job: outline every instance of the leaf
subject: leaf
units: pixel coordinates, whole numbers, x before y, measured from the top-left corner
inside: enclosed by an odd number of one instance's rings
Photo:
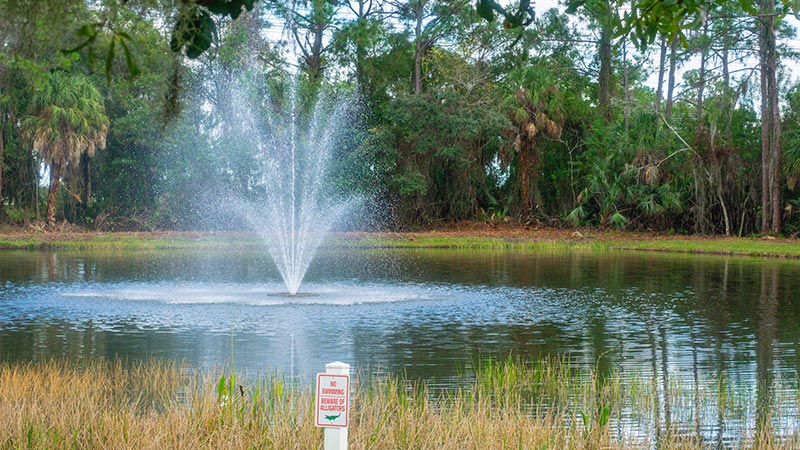
[[[492,5],[493,1],[491,0],[478,0],[477,7],[477,12],[479,16],[488,21],[491,22],[495,19],[494,9]]]
[[[756,2],[749,0],[739,0],[739,4],[742,9],[748,14],[754,16],[758,16],[759,12],[758,8],[755,6]]]
[[[75,32],[76,36],[83,37],[92,38],[97,35],[97,24],[92,23],[88,24],[84,24]]]
[[[141,74],[141,70],[136,63],[132,53],[128,45],[124,40],[120,40],[120,44],[122,45],[126,62],[127,67],[130,74],[130,78],[132,79]]]
[[[200,11],[199,16],[195,21],[197,27],[192,30],[191,35],[190,43],[186,50],[186,54],[188,57],[193,59],[199,57],[204,51],[208,49],[213,41],[216,34],[216,27],[214,22],[208,12],[204,11]]]
[[[582,205],[578,205],[566,216],[566,220],[572,224],[573,226],[577,226],[581,224],[587,215],[586,211]]]
[[[585,4],[586,0],[569,0],[567,3],[566,13],[569,14],[574,14],[577,10],[579,8]]]
[[[194,10],[186,15],[181,15],[176,22],[173,28],[172,35],[170,41],[170,49],[177,54],[191,39],[191,33],[196,28],[194,23],[197,19]]]
[[[109,84],[111,80],[111,73],[115,52],[116,36],[112,36],[112,38],[107,51],[105,62],[105,68],[106,80]]]
[[[205,6],[209,11],[215,14],[224,15],[230,15],[234,8],[230,3],[224,2],[216,2],[212,3],[206,3]]]
[[[71,49],[66,49],[60,51],[64,54],[67,54],[76,52],[82,49],[93,42],[95,38],[91,38],[78,45],[78,46]]]
[[[217,384],[217,394],[219,398],[222,398],[225,393],[226,382],[225,384],[226,379],[224,375],[222,375],[219,380]]]
[[[610,409],[608,405],[603,405],[598,413],[597,422],[601,428],[605,428],[608,423],[611,413]]]
[[[175,32],[173,30],[173,34],[170,40],[170,44],[169,44],[171,51],[175,52],[175,53],[179,52],[182,47],[182,44],[178,38]]]
[[[619,212],[615,212],[609,219],[609,224],[619,229],[624,228],[627,224],[629,220],[623,215]]]

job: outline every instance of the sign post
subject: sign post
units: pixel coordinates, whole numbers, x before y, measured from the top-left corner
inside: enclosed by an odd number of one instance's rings
[[[326,364],[326,372],[317,375],[315,426],[324,428],[324,450],[347,450],[348,444],[349,409],[350,391],[350,365],[339,361]]]

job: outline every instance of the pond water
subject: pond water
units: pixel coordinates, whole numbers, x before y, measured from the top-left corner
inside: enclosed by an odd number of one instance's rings
[[[0,360],[43,360],[55,357],[87,358],[178,359],[192,367],[210,369],[233,366],[251,374],[276,372],[308,380],[329,361],[342,360],[363,371],[395,373],[426,380],[436,389],[458,385],[481,360],[514,357],[529,360],[560,354],[577,365],[657,380],[660,386],[712,384],[723,378],[745,399],[769,396],[783,427],[797,429],[798,378],[800,338],[800,262],[765,259],[611,252],[596,253],[427,250],[325,250],[312,265],[299,297],[288,297],[277,273],[259,248],[253,251],[39,252],[0,252]],[[753,419],[744,414],[738,427],[746,427]]]

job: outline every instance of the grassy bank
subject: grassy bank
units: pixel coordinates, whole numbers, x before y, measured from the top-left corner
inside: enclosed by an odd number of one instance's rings
[[[0,234],[0,250],[50,250],[54,249],[95,250],[144,250],[189,249],[222,249],[227,248],[263,245],[262,241],[255,235],[247,233],[176,232],[108,233],[84,232],[86,233],[16,233]]]
[[[665,238],[657,236],[648,237],[640,234],[627,235],[616,233],[609,235],[591,235],[578,238],[570,236],[559,239],[530,237],[512,237],[438,236],[434,234],[382,235],[364,237],[362,240],[352,240],[348,243],[352,246],[399,248],[448,248],[520,251],[607,251],[612,250],[645,251],[723,255],[793,258],[800,258],[800,241],[780,240],[768,240],[757,238]]]
[[[498,230],[431,231],[396,233],[372,233],[360,232],[340,233],[329,236],[324,245],[331,248],[417,248],[466,249],[496,251],[602,251],[616,250],[668,252],[786,258],[800,258],[800,240],[790,239],[708,237],[690,237],[640,233],[583,231],[577,232],[556,229],[528,230],[511,228]],[[251,233],[165,232],[143,233],[14,233],[0,234],[0,249],[19,249],[134,250],[195,249],[229,249],[263,247],[263,240]]]
[[[702,415],[710,403],[721,409],[707,412],[715,422],[739,421],[746,424],[756,423],[756,430],[734,430],[725,443],[727,448],[798,449],[797,429],[779,438],[785,432],[771,427],[769,418],[749,417],[748,402],[728,393],[724,382],[683,393],[678,385],[662,397],[655,380],[622,380],[617,376],[577,371],[562,360],[530,364],[487,364],[470,383],[447,393],[433,396],[424,385],[393,378],[363,378],[354,383],[349,447],[354,450],[379,449],[453,450],[458,449],[646,449],[707,449],[715,431],[694,432],[691,423],[708,418]],[[251,382],[225,377],[210,383],[168,364],[149,363],[133,367],[101,362],[77,364],[0,364],[0,448],[53,449],[94,448],[201,449],[319,449],[322,445],[322,431],[314,427],[311,387],[298,388],[285,384],[280,377]],[[679,412],[687,400],[698,409],[685,417]],[[672,420],[662,414],[663,402],[672,402]]]

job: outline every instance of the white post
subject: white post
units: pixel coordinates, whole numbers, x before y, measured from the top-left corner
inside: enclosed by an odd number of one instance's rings
[[[324,450],[348,450],[348,427],[326,427],[324,430]],[[342,375],[350,375],[350,364],[336,361],[338,362],[327,363],[325,367],[327,374]]]

